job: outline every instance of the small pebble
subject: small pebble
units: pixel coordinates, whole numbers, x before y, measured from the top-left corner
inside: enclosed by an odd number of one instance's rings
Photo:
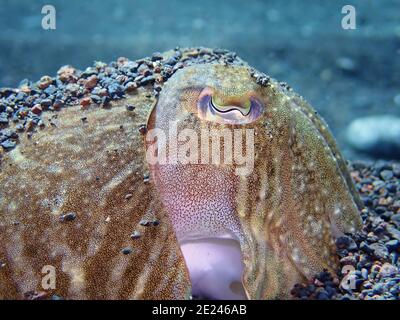
[[[71,221],[75,220],[76,216],[76,214],[72,212],[65,214],[60,216],[60,221]]]
[[[91,100],[90,97],[86,97],[82,99],[81,98],[80,103],[82,107],[86,107],[90,105],[91,104]]]
[[[42,113],[42,108],[40,104],[36,104],[31,110],[34,114],[39,115]]]
[[[125,255],[130,255],[128,254],[132,253],[132,248],[128,247],[127,247],[123,249],[122,248],[122,253]]]
[[[151,222],[150,221],[146,219],[142,219],[139,223],[140,225],[145,226],[150,226]]]
[[[380,176],[386,181],[389,180],[393,178],[393,172],[390,170],[384,170],[380,172]]]
[[[13,141],[8,139],[8,140],[3,141],[0,145],[6,150],[10,150],[14,148],[15,148],[16,144],[17,143]]]
[[[147,133],[147,126],[145,125],[141,125],[139,128],[139,132],[143,135]]]
[[[137,239],[141,237],[141,233],[140,232],[135,230],[131,235],[132,240],[133,239]]]
[[[95,75],[93,75],[89,77],[85,83],[85,88],[91,90],[89,89],[93,89],[96,86],[98,81],[98,77]]]

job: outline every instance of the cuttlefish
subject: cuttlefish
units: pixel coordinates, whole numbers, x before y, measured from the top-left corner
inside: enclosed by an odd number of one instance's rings
[[[268,83],[258,84],[249,66],[214,63],[193,64],[180,69],[164,84],[158,97],[150,96],[147,88],[139,88],[137,92],[113,103],[109,110],[93,106],[83,110],[73,106],[60,110],[54,125],[39,131],[30,138],[23,136],[16,148],[5,155],[1,164],[0,187],[0,299],[18,299],[45,292],[49,297],[53,294],[69,299],[184,299],[192,297],[219,299],[287,299],[294,285],[325,269],[336,273],[335,237],[357,231],[361,225],[359,213],[360,201],[347,171],[345,162],[325,122],[303,98],[273,79],[268,79]],[[127,111],[126,105],[135,105],[135,111]],[[55,278],[49,280],[50,270]]]

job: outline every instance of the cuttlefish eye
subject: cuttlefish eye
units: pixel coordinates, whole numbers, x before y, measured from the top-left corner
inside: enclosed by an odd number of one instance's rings
[[[224,124],[244,124],[254,122],[261,116],[263,109],[262,103],[255,97],[251,96],[231,96],[221,95],[215,92],[210,88],[204,88],[198,99],[197,106],[198,114],[199,118],[208,121]]]

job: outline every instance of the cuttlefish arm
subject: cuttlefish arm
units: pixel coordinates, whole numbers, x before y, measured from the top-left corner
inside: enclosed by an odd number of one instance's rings
[[[163,207],[153,195],[152,185],[147,181],[148,170],[144,155],[143,135],[139,131],[140,126],[146,122],[149,111],[154,101],[146,97],[147,91],[140,89],[138,94],[114,103],[110,109],[104,109],[94,106],[82,111],[77,107],[66,108],[57,113],[57,118],[51,119],[54,124],[36,133],[29,139],[21,137],[20,145],[3,158],[0,176],[0,299],[19,299],[46,292],[70,299],[177,299],[188,298],[190,294],[190,285],[184,261]],[[42,281],[50,269],[44,266],[55,267],[55,288],[43,287]],[[128,103],[137,106],[134,112],[126,110]]]

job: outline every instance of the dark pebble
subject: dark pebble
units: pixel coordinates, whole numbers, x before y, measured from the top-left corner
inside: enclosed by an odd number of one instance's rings
[[[392,238],[400,241],[400,231],[397,229],[393,227],[387,227],[387,231]]]
[[[350,237],[346,236],[341,236],[343,237],[339,237],[336,241],[336,244],[337,248],[342,249],[346,249],[350,251],[358,250],[357,245],[354,240]]]
[[[76,214],[72,212],[65,214],[60,216],[60,221],[67,221],[67,222],[75,220],[76,216]]]
[[[393,212],[389,211],[384,212],[382,215],[381,213],[381,218],[385,220],[385,221],[389,221],[393,215]]]
[[[92,101],[96,104],[101,104],[102,100],[102,98],[100,96],[96,95],[91,95],[90,97]]]
[[[115,83],[114,83],[109,86],[108,87],[108,91],[111,98],[116,99],[122,97],[124,94],[124,87],[119,84]]]
[[[398,165],[393,165],[393,173],[396,177],[400,178],[400,164],[396,164]]]
[[[390,170],[384,170],[380,172],[380,176],[386,181],[392,179],[393,177],[393,172]]]
[[[153,61],[158,61],[163,59],[163,55],[161,53],[157,52],[156,52],[152,54],[151,59]]]
[[[372,253],[373,251],[371,247],[365,242],[363,242],[365,241],[361,242],[360,247],[360,249],[367,253]]]
[[[399,228],[400,226],[400,213],[392,215],[390,219],[391,219],[391,221],[397,225]]]
[[[5,113],[1,113],[0,116],[0,124],[1,124],[5,125],[9,123],[8,115]]]
[[[65,105],[63,100],[57,99],[56,99],[53,104],[53,106],[52,106],[54,110],[58,110],[64,107],[64,105]]]
[[[137,239],[141,237],[141,233],[140,232],[135,230],[131,235],[132,240],[133,239]]]
[[[145,125],[141,125],[139,128],[139,132],[144,135],[145,134],[147,133],[147,126]]]
[[[40,103],[42,107],[46,108],[50,107],[53,103],[51,99],[43,99]]]
[[[128,247],[127,247],[123,249],[122,248],[122,253],[125,255],[130,255],[128,254],[132,253],[132,248]]]
[[[372,199],[368,196],[362,196],[361,198],[364,204],[364,205],[369,207],[373,205],[373,203]]]
[[[388,250],[385,245],[378,243],[372,243],[370,246],[370,247],[373,251],[374,256],[378,259],[387,259],[389,254]]]
[[[177,63],[178,59],[174,56],[172,57],[171,57],[164,61],[165,66],[166,65],[173,66]]]
[[[103,96],[101,102],[102,105],[105,106],[106,106],[110,103],[111,99],[109,96]]]
[[[390,183],[386,185],[386,189],[391,193],[395,193],[397,190],[397,185],[394,183]]]
[[[147,76],[142,79],[141,79],[140,83],[143,87],[144,86],[148,84],[153,83],[155,81],[155,77],[152,75],[148,76]]]
[[[1,146],[6,150],[10,150],[14,148],[16,146],[16,142],[15,142],[11,140],[6,140],[2,142],[1,141]]]
[[[324,290],[320,292],[317,295],[317,299],[320,300],[329,300],[329,296],[327,292]]]
[[[385,289],[384,284],[380,283],[378,283],[374,285],[372,289],[374,294],[382,294],[384,290]]]
[[[386,208],[382,206],[379,206],[375,208],[375,212],[378,214],[384,214],[382,213],[386,212],[387,209]]]
[[[139,223],[140,225],[145,226],[150,226],[151,223],[152,222],[146,219],[142,219]]]
[[[137,89],[137,85],[136,82],[131,81],[127,83],[124,86],[124,90],[128,92],[129,92],[133,91]]]

